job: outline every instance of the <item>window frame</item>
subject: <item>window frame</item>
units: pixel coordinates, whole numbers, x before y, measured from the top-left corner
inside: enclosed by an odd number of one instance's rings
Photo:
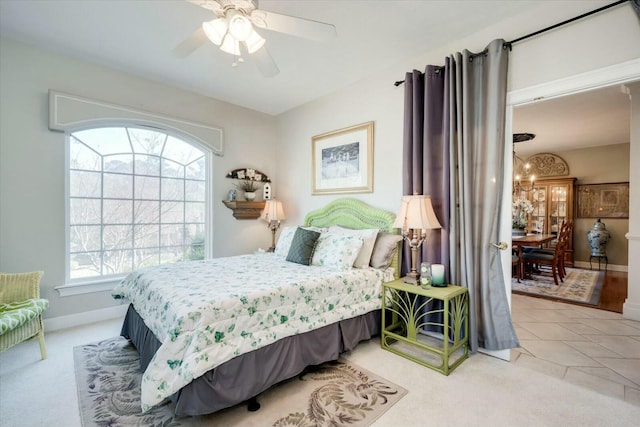
[[[212,255],[213,228],[213,211],[212,207],[213,193],[213,157],[215,153],[212,149],[186,133],[160,123],[147,122],[141,123],[125,119],[106,122],[101,120],[65,130],[65,244],[65,284],[55,288],[63,296],[75,295],[94,292],[109,291],[130,273],[121,273],[71,279],[71,263],[70,182],[71,171],[70,156],[71,143],[70,138],[73,133],[87,130],[105,128],[133,128],[154,131],[164,133],[167,137],[173,137],[193,146],[205,154],[205,213],[204,226],[205,230],[204,255],[205,259],[210,259]]]

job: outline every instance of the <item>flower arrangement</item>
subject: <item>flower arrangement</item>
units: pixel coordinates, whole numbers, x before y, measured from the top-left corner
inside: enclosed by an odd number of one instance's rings
[[[255,192],[258,188],[258,187],[257,181],[244,179],[241,180],[240,180],[238,184],[234,184],[236,187],[245,192]]]
[[[534,209],[533,205],[528,199],[524,198],[518,198],[512,202],[512,227],[520,229],[525,228],[527,224],[527,215],[533,213]]]
[[[255,193],[258,189],[260,183],[270,183],[271,181],[265,174],[255,169],[249,168],[238,168],[240,169],[235,169],[227,173],[226,177],[232,179],[238,180],[238,183],[234,183],[234,186],[244,192],[244,196],[247,201],[252,201],[255,197]]]

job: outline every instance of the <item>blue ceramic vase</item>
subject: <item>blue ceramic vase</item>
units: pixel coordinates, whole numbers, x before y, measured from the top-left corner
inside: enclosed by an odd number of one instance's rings
[[[591,230],[587,233],[587,237],[591,248],[591,256],[595,256],[598,257],[602,256],[606,256],[606,246],[609,241],[611,237],[610,232],[606,228],[605,224],[600,221],[602,220],[598,218]]]

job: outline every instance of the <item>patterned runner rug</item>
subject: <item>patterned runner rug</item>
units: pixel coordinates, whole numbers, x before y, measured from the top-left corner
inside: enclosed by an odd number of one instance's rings
[[[74,348],[74,360],[81,419],[84,427],[125,426],[161,426],[165,427],[232,426],[369,426],[406,394],[406,390],[350,362],[342,361],[326,363],[311,372],[280,383],[257,397],[262,409],[256,412],[248,412],[245,404],[205,416],[195,417],[173,417],[174,405],[169,402],[157,407],[145,414],[140,411],[140,388],[139,355],[129,341],[121,337],[116,337]]]
[[[519,283],[515,277],[512,278],[512,290],[514,293],[544,297],[556,300],[561,300],[590,305],[598,305],[604,281],[604,271],[597,271],[571,268],[567,268],[567,275],[564,279],[564,283],[559,281],[559,286],[555,285],[553,278],[550,274],[546,275],[535,275],[530,278],[522,279]]]

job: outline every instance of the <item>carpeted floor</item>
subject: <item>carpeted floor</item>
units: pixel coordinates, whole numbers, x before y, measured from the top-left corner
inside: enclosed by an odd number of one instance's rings
[[[512,292],[520,294],[546,298],[563,301],[567,301],[590,305],[598,305],[604,281],[604,271],[600,271],[571,268],[567,268],[567,274],[563,282],[559,282],[559,286],[555,285],[553,278],[550,274],[542,275],[534,275],[529,278],[521,279],[520,283],[515,276],[512,280]]]
[[[167,402],[142,415],[140,409],[140,384],[139,359],[137,351],[127,340],[120,336],[74,348],[74,360],[82,425],[86,427],[111,425],[126,426],[210,426],[300,426],[321,425],[344,426],[369,426],[407,393],[405,389],[353,364],[341,361],[325,364],[310,372],[277,385],[259,396],[258,400],[262,406],[258,412],[248,412],[244,404],[208,416],[173,418],[173,403]]]

